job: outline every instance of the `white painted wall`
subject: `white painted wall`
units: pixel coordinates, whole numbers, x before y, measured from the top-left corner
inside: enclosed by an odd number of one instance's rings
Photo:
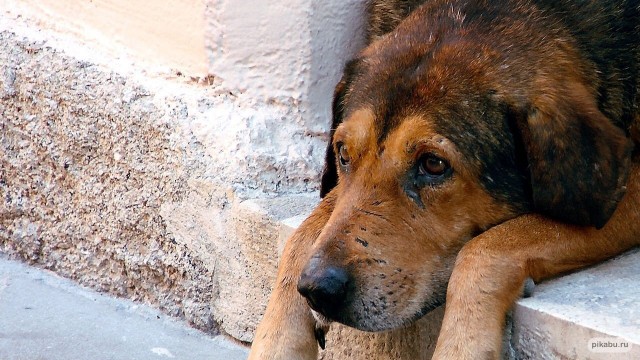
[[[275,1],[253,0],[207,0],[207,47],[211,73],[222,78],[227,87],[236,88],[250,96],[260,99],[276,99],[283,101],[293,100],[293,104],[300,107],[306,127],[311,131],[326,131],[329,124],[331,99],[334,86],[338,82],[344,64],[363,44],[362,28],[363,0],[281,0]]]
[[[205,52],[205,5],[204,0],[165,0],[152,2],[147,0],[0,0],[0,16],[12,17],[19,15],[36,22],[45,29],[60,33],[67,34],[84,43],[90,48],[96,48],[112,57],[130,56],[145,70],[159,68],[167,72],[181,73],[191,76],[203,76],[208,70],[207,56]]]

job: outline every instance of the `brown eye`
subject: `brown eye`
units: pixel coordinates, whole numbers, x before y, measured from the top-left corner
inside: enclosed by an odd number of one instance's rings
[[[349,164],[350,160],[346,145],[345,145],[341,143],[338,145],[338,149],[339,161],[341,166],[345,167]]]
[[[419,171],[420,175],[439,176],[443,175],[450,169],[449,165],[445,160],[440,158],[433,154],[427,154],[422,156],[419,163]]]

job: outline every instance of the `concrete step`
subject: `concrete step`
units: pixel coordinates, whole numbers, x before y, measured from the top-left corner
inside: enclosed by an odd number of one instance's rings
[[[512,359],[550,360],[555,359],[640,359],[640,249],[636,249],[596,266],[537,285],[531,297],[519,300],[514,307],[512,326],[505,335],[511,346],[508,356]],[[329,338],[335,342],[329,343],[323,359],[341,359],[343,354],[352,354],[353,348],[357,348],[358,340],[367,343],[365,351],[371,349],[379,355],[388,350],[383,342],[394,341],[395,334],[375,335],[362,333],[339,326],[331,325],[340,334]],[[436,340],[443,312],[441,307],[420,320],[415,327],[408,330],[410,336],[416,336],[426,340]],[[300,215],[281,221],[280,249],[287,238],[300,224],[305,217]],[[434,344],[425,344],[419,358],[429,358]],[[346,343],[345,339],[357,340]]]
[[[152,308],[124,300],[110,297],[79,286],[69,280],[60,277],[51,272],[33,268],[0,255],[0,360],[78,360],[82,359],[109,360],[150,360],[173,359],[198,360],[240,360],[248,358],[248,349],[222,336],[210,336],[194,329]]]
[[[532,297],[519,300],[514,309],[514,329],[512,341],[518,359],[640,359],[640,249],[636,249],[604,263],[560,278],[545,282],[537,286]]]

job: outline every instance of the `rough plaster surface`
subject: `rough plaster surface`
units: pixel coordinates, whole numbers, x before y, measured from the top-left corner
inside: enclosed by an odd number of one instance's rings
[[[92,288],[152,304],[207,331],[227,333],[242,341],[250,341],[274,278],[278,228],[268,216],[251,215],[245,199],[283,197],[290,204],[304,203],[309,197],[296,198],[293,194],[315,190],[324,150],[323,139],[305,132],[299,110],[277,101],[259,101],[217,85],[209,86],[152,78],[129,72],[128,67],[103,66],[110,59],[65,40],[55,39],[25,24],[0,18],[0,93],[0,251],[52,270]],[[296,215],[294,206],[279,204],[282,219]]]
[[[276,98],[282,101],[294,101],[299,103],[307,128],[312,131],[322,132],[327,130],[331,98],[334,87],[341,75],[344,63],[363,46],[363,33],[362,28],[364,9],[362,0],[288,0],[274,1],[254,0],[248,1],[226,0],[207,0],[207,48],[211,73],[223,78],[226,85],[247,93],[256,98]]]
[[[328,131],[332,90],[342,74],[343,64],[363,46],[363,0],[284,0],[274,1],[252,0],[166,0],[152,6],[145,0],[99,0],[84,2],[69,0],[0,0],[0,14],[7,17],[28,19],[40,27],[81,40],[92,48],[108,53],[108,58],[122,58],[154,72],[210,79],[223,83],[225,88],[237,94],[242,93],[261,102],[276,102],[289,107],[297,107],[297,117],[302,120],[308,132],[322,135]]]

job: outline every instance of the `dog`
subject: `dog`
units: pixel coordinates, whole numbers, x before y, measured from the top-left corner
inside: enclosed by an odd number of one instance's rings
[[[536,282],[596,263],[640,245],[640,205],[639,130],[640,1],[498,0],[370,0],[368,44],[346,67],[334,95],[331,134],[321,186],[322,201],[288,241],[281,259],[274,289],[253,343],[249,359],[315,359],[332,320],[363,331],[382,331],[406,326],[441,304],[447,304],[433,359],[498,359],[506,313],[520,295],[528,277]]]

